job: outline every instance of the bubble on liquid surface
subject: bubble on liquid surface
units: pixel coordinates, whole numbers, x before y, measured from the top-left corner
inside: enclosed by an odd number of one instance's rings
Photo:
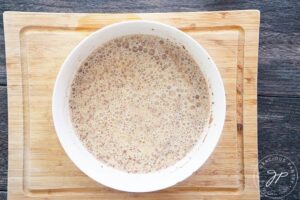
[[[202,132],[207,125],[209,120],[211,102],[208,85],[199,67],[187,51],[178,44],[169,40],[149,35],[129,35],[109,41],[97,49],[83,62],[73,80],[70,93],[69,103],[71,119],[76,133],[83,144],[96,158],[113,167],[132,173],[146,173],[159,170],[168,167],[184,157],[203,136]]]

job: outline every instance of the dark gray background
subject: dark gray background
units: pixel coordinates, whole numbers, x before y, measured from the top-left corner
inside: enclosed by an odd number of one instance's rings
[[[300,171],[300,69],[300,1],[296,0],[250,1],[219,0],[189,1],[185,0],[161,1],[157,0],[149,1],[137,1],[129,0],[125,1],[77,0],[72,1],[62,0],[22,0],[18,1],[0,0],[0,113],[0,200],[6,199],[7,182],[7,99],[5,57],[3,30],[3,19],[2,12],[7,11],[50,12],[84,12],[88,13],[107,12],[163,12],[196,11],[232,10],[243,9],[258,9],[261,13],[261,20],[258,74],[258,130],[259,158],[272,154],[278,153],[286,156],[292,160]],[[300,200],[300,180],[293,192],[285,198],[291,200],[295,199]]]

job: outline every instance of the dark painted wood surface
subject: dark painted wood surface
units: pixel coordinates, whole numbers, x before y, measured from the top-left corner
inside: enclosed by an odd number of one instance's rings
[[[2,191],[0,191],[0,200],[6,200],[7,198],[7,193]]]
[[[206,0],[202,1],[192,0],[181,0],[165,1],[153,0],[135,1],[131,0],[123,1],[110,1],[90,0],[82,1],[78,0],[70,1],[62,0],[58,1],[52,0],[22,0],[18,1],[0,0],[0,9],[1,13],[0,26],[0,140],[0,192],[0,200],[5,199],[7,168],[7,111],[6,88],[5,59],[2,19],[2,12],[10,10],[19,11],[62,12],[159,12],[192,11],[232,10],[243,9],[257,9],[261,11],[261,26],[259,56],[258,93],[258,109],[259,157],[275,153],[280,153],[290,158],[297,166],[300,171],[300,139],[299,135],[300,127],[300,0],[294,0],[251,1],[217,0]],[[300,199],[300,181],[294,191],[285,199]]]
[[[300,98],[282,97],[271,97],[259,96],[258,101],[258,135],[259,157],[262,158],[265,156],[272,154],[278,154],[283,155],[289,158],[293,161],[300,172],[300,141],[299,137],[300,125]],[[295,199],[300,200],[300,180],[292,193],[285,199]]]
[[[4,86],[0,86],[0,192],[6,190],[7,180],[7,140],[8,142],[7,133],[7,100],[6,87]],[[0,194],[0,200],[1,198],[1,192]]]

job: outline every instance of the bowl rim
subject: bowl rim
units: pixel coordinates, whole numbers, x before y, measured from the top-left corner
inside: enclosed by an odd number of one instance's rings
[[[141,20],[131,20],[116,23],[103,27],[91,34],[80,42],[69,54],[62,65],[56,78],[52,98],[52,113],[55,130],[61,144],[64,150],[68,156],[76,166],[88,176],[99,183],[118,190],[130,192],[148,192],[155,191],[170,187],[187,178],[204,164],[212,153],[217,145],[221,135],[225,121],[226,107],[226,102],[224,85],[220,74],[216,65],[211,57],[203,47],[195,40],[190,36],[174,27],[157,21]],[[168,180],[160,180],[156,182],[144,183],[140,176],[135,174],[128,174],[128,178],[132,178],[134,180],[121,180],[122,184],[117,184],[116,181],[109,181],[106,177],[93,174],[90,167],[89,170],[86,165],[82,164],[83,162],[78,159],[76,154],[71,149],[72,144],[67,142],[63,132],[65,132],[58,117],[59,113],[56,105],[59,97],[58,88],[63,77],[63,71],[67,66],[69,61],[74,53],[81,50],[84,46],[93,37],[100,35],[104,32],[119,26],[128,25],[138,26],[143,24],[152,25],[156,27],[162,27],[168,29],[173,32],[184,37],[196,46],[204,56],[208,58],[210,66],[214,70],[215,78],[219,83],[219,91],[221,99],[218,100],[221,106],[220,108],[221,112],[219,118],[218,125],[218,132],[210,137],[210,144],[205,150],[206,154],[202,155],[201,159],[195,160],[193,165],[188,167],[184,170],[180,170],[181,174],[173,174],[174,176]],[[143,174],[143,176],[147,176],[147,174]]]

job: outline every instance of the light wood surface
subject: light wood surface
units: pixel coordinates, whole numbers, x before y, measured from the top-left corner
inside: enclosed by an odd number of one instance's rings
[[[9,151],[8,189],[8,199],[63,199],[67,197],[74,199],[130,199],[134,198],[157,199],[259,199],[259,190],[257,186],[257,90],[257,59],[259,20],[259,12],[250,11],[174,13],[124,14],[66,14],[6,12],[4,18],[8,83]],[[227,110],[225,126],[221,139],[214,153],[201,169],[189,178],[173,187],[159,192],[140,194],[124,193],[107,188],[93,181],[76,168],[66,155],[61,147],[54,131],[51,113],[51,100],[53,85],[58,71],[63,61],[73,48],[85,37],[94,31],[106,25],[116,22],[135,19],[142,19],[155,20],[172,25],[188,33],[205,47],[216,63],[221,73],[225,85],[227,105]]]

